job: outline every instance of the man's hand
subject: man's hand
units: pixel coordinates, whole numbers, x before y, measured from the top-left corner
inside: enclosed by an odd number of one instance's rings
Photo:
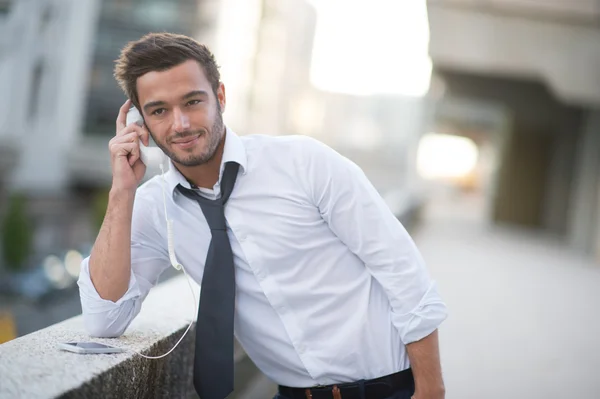
[[[116,135],[109,141],[109,149],[111,157],[112,172],[113,176],[112,189],[119,191],[134,192],[146,172],[146,167],[141,160],[139,142],[140,141],[148,146],[149,134],[146,128],[133,124],[126,126],[126,119],[127,113],[131,105],[131,101],[127,100],[120,109],[116,122]]]
[[[418,341],[406,345],[415,381],[415,392],[413,399],[445,399],[445,389],[442,377],[439,353],[438,334],[436,329],[432,334]]]

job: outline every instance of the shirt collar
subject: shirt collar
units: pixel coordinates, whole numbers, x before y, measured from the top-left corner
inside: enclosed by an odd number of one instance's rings
[[[230,129],[226,127],[226,132],[223,156],[221,162],[219,180],[220,182],[223,172],[225,163],[232,161],[239,163],[242,174],[246,174],[247,170],[247,156],[245,147],[240,137]],[[191,188],[190,184],[174,165],[172,161],[169,158],[169,169],[165,174],[165,179],[167,184],[168,192],[172,194],[179,183],[186,188]]]

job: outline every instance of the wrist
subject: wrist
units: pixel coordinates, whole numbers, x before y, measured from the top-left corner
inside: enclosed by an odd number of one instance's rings
[[[113,184],[109,192],[109,201],[121,200],[125,199],[126,200],[132,200],[135,196],[136,188],[130,188],[120,187]]]
[[[445,389],[444,384],[421,384],[415,383],[415,398],[436,399],[445,399]]]

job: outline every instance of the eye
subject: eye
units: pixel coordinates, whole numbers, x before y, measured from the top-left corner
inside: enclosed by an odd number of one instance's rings
[[[166,111],[164,108],[160,108],[158,109],[157,109],[153,111],[152,111],[151,115],[158,116],[162,114]]]
[[[187,104],[189,106],[195,105],[200,103],[201,101],[202,100],[195,99],[194,100],[190,100]]]

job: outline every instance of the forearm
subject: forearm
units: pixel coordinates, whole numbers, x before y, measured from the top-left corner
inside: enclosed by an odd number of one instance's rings
[[[90,256],[90,276],[93,284],[101,298],[115,302],[123,296],[127,291],[131,273],[131,224],[135,192],[125,191],[116,192],[111,189],[106,215]]]
[[[437,329],[428,336],[418,341],[411,343],[406,346],[415,381],[415,398],[442,399],[445,397],[445,389],[442,376],[439,351],[438,334]]]

